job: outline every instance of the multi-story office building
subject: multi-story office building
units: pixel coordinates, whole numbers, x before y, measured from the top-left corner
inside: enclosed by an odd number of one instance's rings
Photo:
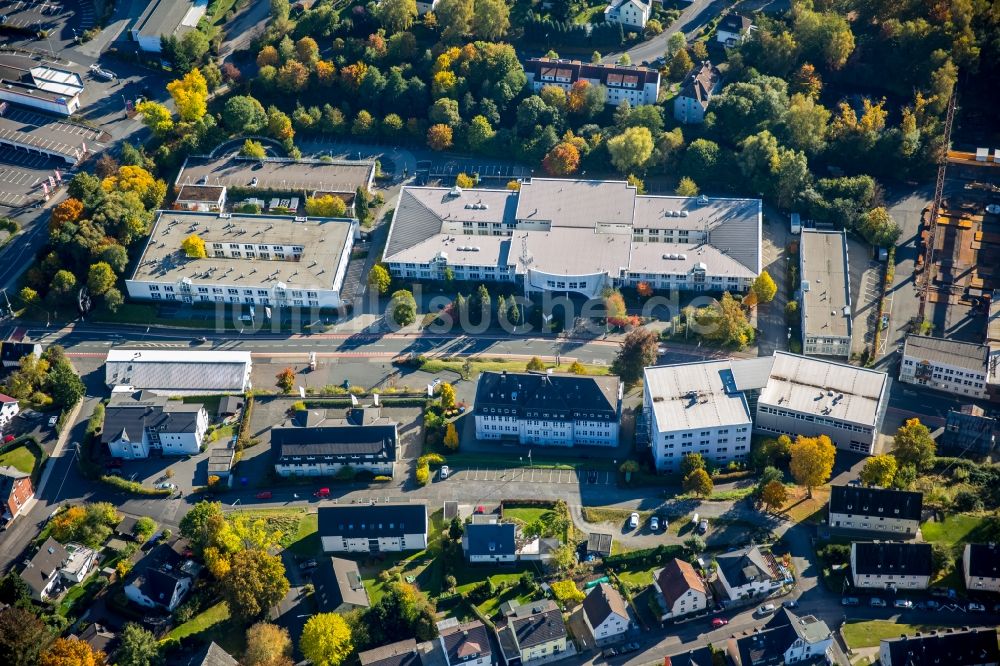
[[[314,307],[337,308],[342,305],[341,292],[357,226],[356,220],[345,219],[219,214],[182,211],[160,211],[141,258],[126,285],[130,297],[137,300],[241,304],[272,307]],[[190,256],[182,244],[191,237],[199,238],[204,247],[205,257]]]
[[[404,187],[395,211],[383,259],[394,276],[408,280],[442,280],[449,269],[455,280],[482,282],[522,282],[526,292],[564,292],[598,298],[607,287],[634,286],[642,282],[661,290],[745,293],[761,271],[761,202],[753,199],[717,199],[639,195],[636,188],[623,181],[593,181],[533,178],[516,190]]]
[[[986,345],[917,335],[908,335],[905,342],[899,377],[901,381],[925,386],[954,394],[979,398],[987,398],[987,385],[995,373],[996,356],[991,355],[990,347]]]
[[[510,440],[525,444],[561,446],[617,446],[619,439],[619,424],[623,385],[616,376],[586,376],[535,372],[512,373],[482,372],[478,381],[475,405],[476,438],[486,440]]]
[[[852,331],[852,312],[846,231],[821,231],[808,229],[802,231],[800,241],[800,307],[804,354],[849,358],[851,353]]]

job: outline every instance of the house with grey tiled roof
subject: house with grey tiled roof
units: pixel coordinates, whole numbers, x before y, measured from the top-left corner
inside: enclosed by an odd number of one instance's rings
[[[567,633],[561,612],[553,601],[547,599],[517,607],[505,623],[497,629],[499,642],[505,660],[508,665],[515,663],[525,664],[535,659],[550,658],[567,650]]]
[[[677,121],[684,124],[699,124],[704,122],[705,113],[712,98],[719,90],[722,84],[721,72],[710,61],[705,60],[688,74],[678,94],[674,100],[674,116]]]

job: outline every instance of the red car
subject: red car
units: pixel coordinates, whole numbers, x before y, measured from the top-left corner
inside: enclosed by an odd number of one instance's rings
[[[718,628],[724,626],[728,624],[728,619],[719,617],[717,617],[712,619],[712,628]]]
[[[4,437],[4,443],[9,443],[13,441],[14,441],[15,437],[14,435],[10,434],[9,434]]]
[[[263,491],[256,494],[256,499],[271,499],[272,497],[272,492],[270,491]]]
[[[320,498],[324,498],[329,497],[331,493],[329,488],[320,488],[313,496]]]

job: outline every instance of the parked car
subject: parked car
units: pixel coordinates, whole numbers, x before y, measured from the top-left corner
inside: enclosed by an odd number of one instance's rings
[[[630,642],[618,647],[618,654],[622,655],[637,651],[640,649],[640,644],[637,642]]]
[[[874,597],[870,599],[870,607],[882,608],[887,606],[886,601],[880,598]]]
[[[640,518],[639,514],[636,512],[632,512],[629,519],[628,525],[630,529],[635,529],[639,526]]]
[[[654,532],[659,531],[659,520],[657,516],[653,516],[650,520],[650,529]]]
[[[894,603],[894,607],[900,609],[913,609],[914,604],[911,600],[905,599],[897,599]]]
[[[450,473],[450,468],[446,465],[442,465],[439,471],[439,477],[441,481],[447,479]]]
[[[606,659],[612,658],[618,655],[618,651],[614,648],[607,648],[602,652],[602,656]]]
[[[706,534],[709,528],[709,524],[707,520],[703,519],[698,523],[697,529],[697,533],[702,535]]]
[[[4,437],[4,440],[3,440],[5,444],[14,441],[15,437],[14,435],[10,434],[9,434]]]
[[[851,607],[860,605],[859,599],[855,597],[842,597],[842,605]]]
[[[177,489],[176,485],[170,482],[160,482],[162,483],[157,483],[154,487],[161,490],[170,490],[172,491]]]
[[[309,559],[299,564],[300,570],[305,570],[314,568],[318,566],[317,559]]]
[[[934,600],[929,600],[925,602],[925,606],[927,609],[934,610],[940,608],[940,603]]]
[[[55,416],[51,416],[48,421],[48,426],[51,427],[55,427],[58,421],[58,417],[57,415]]]
[[[782,602],[782,607],[789,609],[794,609],[798,607],[798,602],[795,600],[787,600]]]
[[[313,496],[320,498],[325,498],[329,497],[331,493],[329,488],[321,488]]]
[[[986,610],[985,606],[981,603],[969,602],[967,608],[967,612],[985,612]]]
[[[729,623],[728,619],[720,617],[715,617],[717,618],[713,618],[711,624],[713,628],[718,628],[726,625]]]
[[[758,614],[762,616],[775,612],[775,605],[771,603],[767,604],[761,605],[758,609]]]
[[[272,491],[261,491],[256,494],[256,499],[272,499]]]

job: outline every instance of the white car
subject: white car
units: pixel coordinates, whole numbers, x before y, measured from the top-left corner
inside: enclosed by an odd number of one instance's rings
[[[441,480],[447,479],[450,474],[450,468],[446,465],[442,465],[439,471],[439,476]]]
[[[632,512],[630,516],[628,524],[630,529],[634,529],[638,528],[640,520],[640,515],[636,512]]]
[[[48,426],[51,427],[55,427],[58,421],[58,416],[53,416],[49,418],[48,422]]]
[[[155,489],[166,490],[176,490],[177,486],[170,482],[162,482],[155,485]]]

